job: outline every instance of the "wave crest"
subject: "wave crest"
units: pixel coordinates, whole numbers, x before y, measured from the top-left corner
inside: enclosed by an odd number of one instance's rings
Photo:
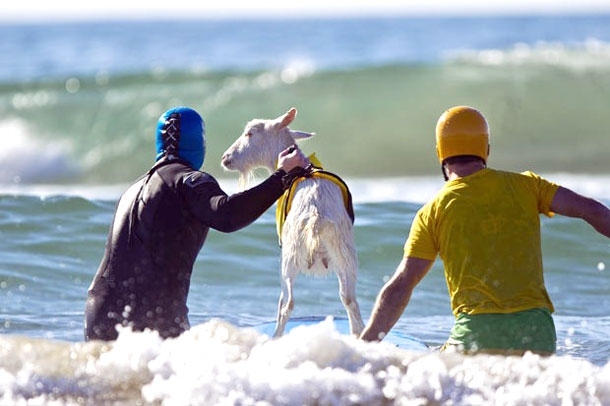
[[[78,171],[76,165],[70,160],[70,145],[65,142],[57,142],[45,144],[38,141],[32,136],[33,130],[26,122],[20,119],[0,120],[0,133],[3,133],[2,142],[3,146],[0,150],[0,183],[19,183],[23,182],[34,183],[41,183],[58,180],[74,176]]]
[[[605,42],[594,38],[590,38],[583,42],[576,43],[554,42],[540,41],[532,45],[523,43],[517,43],[510,48],[506,49],[462,50],[451,52],[448,56],[449,62],[462,64],[466,63],[485,66],[552,66],[575,70],[610,70],[610,43]]]

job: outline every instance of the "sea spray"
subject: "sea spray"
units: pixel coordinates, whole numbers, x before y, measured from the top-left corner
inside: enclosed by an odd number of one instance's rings
[[[384,342],[370,343],[337,333],[329,320],[317,325],[294,329],[280,339],[272,339],[248,327],[240,328],[219,320],[211,320],[174,339],[161,340],[154,332],[135,333],[124,328],[116,342],[69,343],[58,341],[44,341],[16,336],[0,337],[1,360],[0,365],[0,402],[9,403],[70,405],[81,404],[113,405],[134,404],[183,405],[210,404],[267,404],[272,405],[311,404],[346,405],[369,404],[389,405],[402,404],[573,404],[602,405],[610,402],[610,363],[602,368],[568,356],[541,357],[527,352],[523,357],[491,355],[467,356],[434,352],[408,352]]]

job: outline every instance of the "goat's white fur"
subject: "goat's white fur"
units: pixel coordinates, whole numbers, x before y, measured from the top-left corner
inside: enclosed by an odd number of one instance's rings
[[[279,300],[275,337],[281,336],[294,306],[293,291],[293,283],[299,273],[317,276],[326,275],[333,269],[338,277],[341,300],[346,309],[352,334],[358,335],[364,327],[356,297],[356,288],[358,265],[352,222],[346,210],[341,189],[338,185],[329,180],[321,178],[307,178],[299,183],[293,197],[292,204],[282,229],[281,292]],[[222,158],[222,165],[225,169],[238,171],[242,187],[246,186],[256,168],[265,167],[271,174],[276,168],[278,154],[297,140],[312,137],[313,133],[292,130],[287,127],[294,119],[297,113],[296,108],[291,108],[287,113],[275,119],[256,119],[248,122],[241,136],[227,149]]]

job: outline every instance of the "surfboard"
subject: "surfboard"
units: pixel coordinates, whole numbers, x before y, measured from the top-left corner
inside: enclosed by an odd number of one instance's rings
[[[402,349],[421,352],[430,351],[429,346],[419,339],[415,337],[397,330],[391,330],[386,336],[383,341],[391,343]],[[327,316],[308,316],[304,317],[291,318],[287,323],[283,334],[289,333],[293,328],[301,326],[309,326],[318,324],[326,320]],[[275,330],[276,321],[270,321],[251,326],[260,333],[272,337]],[[339,317],[333,317],[333,322],[337,331],[342,334],[349,335],[350,333],[349,322],[347,318]]]

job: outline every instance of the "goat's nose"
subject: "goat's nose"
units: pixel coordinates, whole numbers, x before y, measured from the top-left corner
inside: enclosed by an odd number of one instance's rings
[[[221,164],[224,166],[228,166],[231,162],[230,155],[226,153],[224,155],[223,153],[221,160]]]

